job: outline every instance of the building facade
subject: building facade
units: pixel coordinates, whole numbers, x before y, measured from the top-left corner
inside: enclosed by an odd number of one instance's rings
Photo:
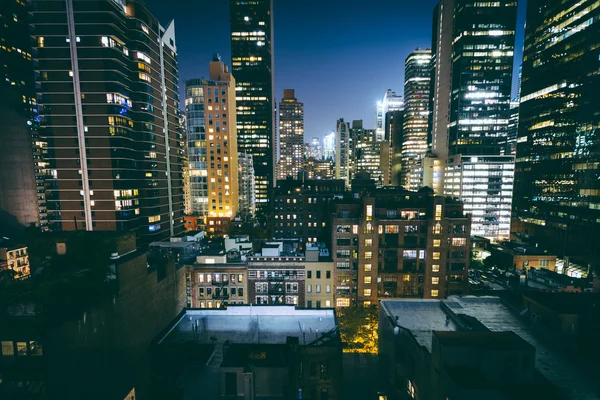
[[[262,305],[288,304],[289,305],[301,305],[305,304],[305,258],[296,256],[256,256],[248,258],[248,300],[251,304]]]
[[[45,195],[43,179],[44,168],[41,157],[46,144],[39,137],[37,129],[37,103],[35,89],[33,55],[31,33],[31,19],[32,1],[4,1],[0,6],[0,35],[1,51],[0,74],[2,81],[0,85],[0,118],[3,122],[3,131],[0,135],[0,198],[0,209],[22,225],[35,224],[46,230]]]
[[[327,246],[331,243],[330,228],[332,208],[335,198],[343,195],[345,188],[345,184],[342,180],[326,179],[314,179],[296,180],[288,179],[284,181],[278,181],[277,186],[274,191],[274,238],[301,238],[301,243],[310,243],[323,242]]]
[[[445,195],[462,199],[465,212],[472,215],[471,235],[498,240],[506,240],[510,238],[511,215],[511,208],[513,199],[514,169],[514,156],[508,155],[499,155],[495,156],[450,156],[445,171]]]
[[[30,274],[30,268],[29,257],[26,245],[16,245],[5,239],[1,239],[0,242],[0,264],[6,264],[6,268],[14,272],[14,279],[28,278]]]
[[[178,74],[174,24],[163,28],[140,2],[101,1],[92,3],[68,1],[37,2],[33,13],[39,78],[37,91],[40,121],[39,135],[48,140],[48,168],[50,172],[47,185],[46,196],[50,229],[58,231],[78,230],[135,231],[141,244],[183,232],[183,161],[185,150],[184,137],[178,129]],[[54,18],[58,10],[65,18]]]
[[[433,44],[432,49],[433,71],[431,101],[433,110],[431,134],[432,154],[440,160],[444,173],[443,184],[454,187],[456,179],[456,163],[468,157],[497,156],[503,154],[506,147],[508,132],[516,24],[517,1],[509,0],[485,3],[469,0],[442,0],[435,9],[433,24]],[[500,214],[488,218],[486,225],[474,227],[474,231],[484,231],[484,236],[491,239],[500,240],[509,236],[510,232],[501,221]],[[438,186],[434,188],[438,194],[452,192]],[[451,178],[444,175],[449,167],[454,172]],[[507,160],[508,164],[515,161]]]
[[[254,169],[253,158],[251,154],[243,153],[238,153],[238,184],[239,206],[239,212],[244,215],[250,214],[254,215],[256,212],[256,191]]]
[[[335,264],[336,306],[364,305],[375,304],[377,300],[386,297],[443,298],[449,295],[468,293],[468,275],[470,236],[470,217],[464,214],[462,204],[440,196],[434,196],[430,190],[411,192],[396,187],[379,189],[357,196],[349,196],[337,203],[332,226],[333,232],[332,256]]]
[[[401,184],[405,189],[415,191],[422,187],[423,177],[423,159],[427,150],[427,138],[429,118],[429,103],[431,79],[430,75],[431,61],[431,49],[423,50],[417,49],[408,56],[405,61],[404,106],[404,122],[402,139],[401,174]]]
[[[186,266],[186,295],[188,308],[222,308],[229,304],[248,304],[248,292],[247,265],[244,263],[194,263],[196,264]]]
[[[351,165],[350,142],[350,124],[341,118],[336,122],[335,143],[335,179],[340,179],[345,181],[347,186],[349,186],[351,178]]]
[[[306,274],[305,287],[306,291],[305,296],[305,308],[330,308],[335,306],[334,295],[335,291],[334,280],[334,275],[335,271],[333,262],[309,262],[307,261],[305,265]]]
[[[323,159],[307,158],[304,163],[304,170],[306,173],[308,179],[335,179],[335,174],[334,161],[330,159]]]
[[[188,153],[194,157],[193,167],[190,171],[190,177],[194,182],[194,190],[191,203],[197,205],[194,211],[204,212],[207,228],[211,231],[219,230],[223,226],[227,226],[230,220],[237,215],[239,205],[238,192],[238,156],[236,126],[235,80],[218,55],[214,55],[209,68],[209,80],[195,79],[186,81],[186,94],[191,94],[188,112],[192,125],[189,129],[200,131],[188,134]]]
[[[285,179],[289,176],[296,178],[302,166],[304,147],[304,105],[295,98],[295,91],[292,89],[284,89],[284,93],[283,98],[279,104],[279,148],[278,179]]]
[[[598,178],[600,159],[597,152],[600,123],[600,105],[597,100],[597,94],[600,89],[600,76],[598,72],[598,60],[600,56],[600,8],[595,1],[570,2],[550,1],[529,1],[527,5],[527,20],[518,128],[514,210],[515,218],[522,224],[524,233],[534,236],[541,245],[559,255],[577,256],[595,263],[600,253],[595,238],[600,229],[600,182]]]
[[[259,207],[269,201],[269,193],[274,183],[275,153],[274,119],[273,68],[273,17],[272,0],[243,1],[239,0],[229,0],[230,14],[232,64],[232,72],[236,81],[237,121],[238,147],[240,152],[252,155],[254,166],[256,193],[256,202]]]

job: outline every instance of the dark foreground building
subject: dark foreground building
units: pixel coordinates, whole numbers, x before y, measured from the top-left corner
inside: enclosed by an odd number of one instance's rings
[[[173,398],[176,394],[186,398],[191,398],[286,399],[334,400],[341,399],[342,353],[335,310],[300,310],[290,306],[231,306],[226,309],[216,310],[188,310],[176,319],[166,334],[158,339],[153,358],[156,376],[154,392],[163,394],[165,398]]]

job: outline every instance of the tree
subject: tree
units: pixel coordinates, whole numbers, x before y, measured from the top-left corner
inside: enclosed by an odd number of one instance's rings
[[[359,306],[340,309],[338,313],[338,319],[339,323],[341,340],[346,345],[344,352],[374,353],[378,353],[378,307],[375,305],[363,307]]]

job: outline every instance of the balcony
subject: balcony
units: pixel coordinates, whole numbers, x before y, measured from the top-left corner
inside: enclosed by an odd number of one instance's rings
[[[230,283],[227,281],[220,281],[218,282],[213,280],[212,283],[212,285],[219,287],[226,286]]]
[[[218,293],[214,293],[212,296],[213,299],[218,299],[225,300],[229,299],[229,295],[228,294]]]

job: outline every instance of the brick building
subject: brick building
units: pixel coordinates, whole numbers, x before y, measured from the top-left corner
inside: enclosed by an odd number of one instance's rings
[[[251,304],[286,304],[301,305],[305,304],[305,256],[256,256],[254,257],[248,257],[248,299]]]
[[[468,292],[468,275],[470,232],[470,217],[464,214],[462,204],[441,196],[434,196],[431,190],[425,189],[418,192],[410,192],[397,187],[389,187],[380,189],[372,189],[346,196],[336,203],[332,226],[332,255],[335,263],[336,279],[336,305],[341,306],[374,304],[381,297],[444,298],[451,294],[462,294]]]
[[[274,193],[274,238],[294,238],[301,237],[301,243],[314,242],[324,242],[328,247],[330,244],[330,231],[328,227],[331,220],[332,202],[335,197],[343,194],[345,188],[343,180],[303,180],[288,179],[278,181]]]

